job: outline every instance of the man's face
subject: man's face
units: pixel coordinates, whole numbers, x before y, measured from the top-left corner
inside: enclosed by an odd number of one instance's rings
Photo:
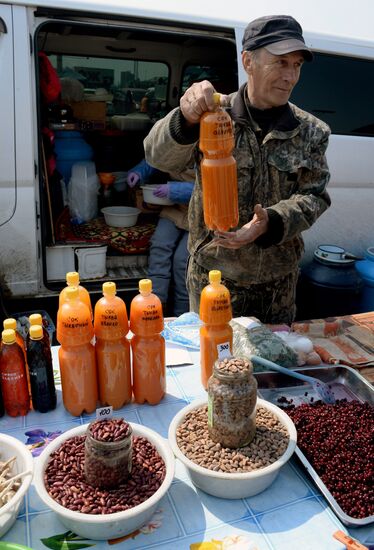
[[[293,52],[282,55],[273,55],[264,48],[257,52],[255,59],[251,58],[249,52],[243,52],[243,64],[246,71],[249,76],[249,86],[248,88],[249,98],[253,106],[261,109],[265,109],[286,104],[288,101],[292,91],[299,79],[301,67],[304,61],[304,58],[301,52]]]

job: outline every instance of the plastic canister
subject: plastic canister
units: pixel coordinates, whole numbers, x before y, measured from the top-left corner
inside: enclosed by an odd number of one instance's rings
[[[359,312],[363,282],[355,267],[355,259],[342,248],[335,245],[319,245],[315,251],[313,261],[302,267],[298,286],[297,305],[297,313],[298,319],[323,318],[333,316],[346,315]]]
[[[71,177],[68,188],[68,201],[70,214],[73,222],[78,224],[86,222],[98,216],[98,193],[100,186],[94,162],[92,161],[81,161],[73,164],[71,170]]]
[[[360,303],[360,312],[373,311],[374,309],[374,247],[369,247],[366,251],[364,260],[358,261],[354,264],[357,271],[362,278],[364,282]]]
[[[79,161],[90,160],[93,158],[93,148],[85,141],[81,132],[60,130],[61,131],[55,131],[55,143],[56,163],[57,169],[61,174],[66,184],[69,182],[73,164]]]

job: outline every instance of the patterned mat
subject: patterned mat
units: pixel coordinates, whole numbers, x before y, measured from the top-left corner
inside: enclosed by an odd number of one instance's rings
[[[56,239],[61,242],[93,242],[107,245],[116,250],[125,254],[136,254],[143,253],[148,251],[150,239],[154,232],[156,225],[155,220],[149,221],[149,217],[143,216],[139,216],[138,223],[135,227],[123,228],[113,227],[106,225],[104,218],[100,217],[83,224],[77,225],[71,224],[68,210],[66,208],[57,221],[56,228]]]

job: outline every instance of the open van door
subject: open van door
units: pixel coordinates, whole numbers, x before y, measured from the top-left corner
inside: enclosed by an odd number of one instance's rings
[[[15,152],[14,103],[14,68],[13,45],[13,28],[11,7],[7,5],[0,5],[0,71],[2,83],[0,87],[0,104],[2,108],[1,120],[2,130],[0,136],[0,227],[5,224],[13,217],[16,206]]]

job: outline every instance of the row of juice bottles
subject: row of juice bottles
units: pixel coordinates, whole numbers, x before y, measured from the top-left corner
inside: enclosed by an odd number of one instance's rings
[[[98,401],[103,405],[110,405],[117,409],[130,402],[133,394],[137,403],[147,402],[153,405],[160,402],[166,392],[165,363],[165,343],[161,333],[164,326],[161,302],[152,292],[152,282],[147,279],[139,281],[139,294],[131,302],[129,324],[125,303],[117,296],[115,282],[103,283],[103,296],[96,304],[93,312],[88,291],[79,284],[79,273],[72,272],[67,274],[67,287],[61,291],[57,321],[57,339],[61,345],[59,351],[59,360],[64,407],[73,415],[94,412]],[[26,414],[30,408],[29,390],[27,384],[27,372],[30,380],[33,409],[44,413],[56,407],[56,399],[49,336],[42,324],[42,316],[37,314],[30,316],[30,329],[26,342],[26,350],[22,337],[15,332],[16,322],[13,318],[4,321],[3,341],[0,359],[0,373],[6,411],[11,415]],[[231,355],[233,334],[229,323],[232,317],[229,290],[222,284],[220,270],[209,271],[209,283],[202,291],[200,303],[200,317],[203,324],[200,330],[201,368],[201,381],[205,389],[215,361]],[[133,334],[130,342],[127,337],[130,329]],[[132,353],[132,368],[131,366],[130,345]]]
[[[54,383],[53,368],[49,334],[43,325],[42,314],[30,314],[29,321],[30,326],[25,340],[17,330],[17,321],[13,318],[4,319],[0,350],[0,417],[6,412],[11,416],[26,415],[31,408],[40,412],[47,412],[56,408],[56,392]]]
[[[70,271],[67,275],[67,287],[61,291],[57,316],[57,340],[61,345],[59,351],[59,360],[63,401],[65,408],[76,417],[84,412],[91,413],[96,409],[98,401],[104,406],[108,405],[118,409],[131,401],[133,395],[137,403],[147,402],[152,405],[158,404],[166,392],[165,361],[165,342],[161,333],[164,327],[164,322],[161,303],[158,297],[152,293],[152,280],[144,279],[139,281],[139,294],[133,298],[130,307],[130,324],[125,303],[116,293],[116,286],[114,282],[103,283],[103,296],[97,302],[93,312],[88,291],[79,284],[79,273]],[[133,334],[130,342],[127,336],[130,329]]]

